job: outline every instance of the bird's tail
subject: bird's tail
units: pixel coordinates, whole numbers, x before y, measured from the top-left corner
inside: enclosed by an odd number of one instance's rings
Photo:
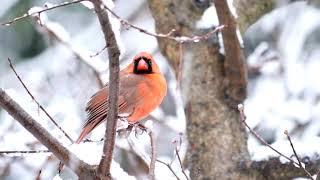
[[[93,128],[85,127],[83,128],[81,133],[76,141],[77,145],[78,144],[91,132]]]
[[[97,126],[103,122],[104,118],[99,118],[101,119],[96,119],[92,121],[91,122],[86,124],[83,128],[82,131],[79,136],[77,140],[76,141],[77,144],[79,144],[93,129]]]

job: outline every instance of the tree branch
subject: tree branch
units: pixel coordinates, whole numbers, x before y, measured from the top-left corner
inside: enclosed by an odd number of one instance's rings
[[[46,153],[50,153],[50,151],[48,150],[6,150],[8,151],[4,150],[6,151],[0,151],[0,154],[31,154]]]
[[[36,138],[45,146],[60,160],[74,171],[78,175],[80,179],[93,179],[95,176],[95,171],[92,167],[81,160],[75,156],[75,155],[62,145],[61,145],[57,139],[56,139],[45,129],[37,122],[18,104],[2,89],[0,87],[0,106],[3,108],[16,120]]]
[[[158,38],[164,38],[168,39],[173,40],[179,43],[184,42],[188,42],[195,43],[200,41],[209,39],[212,35],[218,31],[222,30],[224,27],[224,25],[218,26],[207,33],[202,35],[196,36],[198,35],[192,36],[176,36],[176,31],[177,30],[173,29],[169,32],[166,34],[158,33],[154,33],[139,27],[133,24],[128,21],[123,19],[113,11],[109,8],[106,6],[105,5],[105,9],[107,9],[113,16],[119,20],[121,24],[127,27],[130,27],[137,30],[142,33]]]
[[[265,179],[270,179],[285,180],[300,177],[310,178],[305,172],[304,170],[299,167],[298,167],[291,162],[287,163],[282,163],[279,158],[273,158],[263,161],[245,161],[241,162],[239,166],[240,170],[250,173],[256,174],[256,171],[257,173],[262,175]],[[320,159],[318,158],[311,159],[308,157],[304,157],[306,158],[302,158],[302,162],[306,164],[306,170],[312,174],[316,174],[318,171],[320,167]]]
[[[155,138],[154,134],[151,129],[148,128],[148,134],[150,138],[151,150],[151,158],[150,162],[149,173],[148,175],[150,180],[154,180],[155,178],[154,170],[155,170],[156,155]]]
[[[48,7],[48,6],[40,10],[33,12],[29,12],[21,16],[17,17],[12,20],[5,22],[1,23],[1,25],[9,26],[14,23],[18,21],[26,18],[37,14],[39,15],[43,12],[58,8],[71,5],[74,4],[76,4],[80,2],[84,1],[86,0],[74,0],[70,2],[64,2],[60,4],[54,6]]]
[[[177,175],[172,168],[170,164],[163,161],[157,159],[156,161],[166,166],[168,166],[166,167],[170,170],[177,180],[181,180],[180,179]]]
[[[111,179],[110,169],[111,165],[114,147],[115,141],[117,120],[118,116],[118,105],[119,83],[119,61],[120,51],[117,44],[114,32],[113,32],[111,24],[109,20],[108,13],[103,7],[105,6],[101,0],[90,0],[94,4],[94,8],[99,20],[105,39],[108,51],[109,63],[109,69],[110,67],[109,76],[109,100],[108,104],[109,110],[107,120],[107,125],[105,134],[105,138],[103,150],[103,154],[98,168],[98,172],[102,179]]]
[[[246,96],[247,74],[246,66],[243,53],[236,33],[237,28],[236,23],[233,16],[230,11],[226,0],[215,0],[214,3],[217,13],[220,24],[224,24],[227,26],[222,33],[224,49],[225,51],[224,70],[226,78],[226,93],[231,101],[231,107],[236,108],[237,104],[242,102]]]
[[[309,173],[302,164],[300,159],[294,147],[290,136],[287,130],[286,129],[284,133],[287,137],[288,141],[289,141],[294,154],[297,159],[298,163],[299,163],[299,167],[302,169],[303,169],[310,179],[314,180],[311,174],[310,175],[310,171]]]

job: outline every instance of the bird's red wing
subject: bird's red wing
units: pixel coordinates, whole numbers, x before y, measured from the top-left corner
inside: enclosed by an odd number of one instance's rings
[[[108,84],[107,86],[103,88],[93,95],[87,104],[86,109],[85,109],[87,113],[88,118],[84,125],[81,133],[79,137],[76,142],[76,143],[80,143],[95,127],[102,123],[105,118],[106,118],[108,111],[107,101],[108,97]]]
[[[96,127],[104,121],[106,120],[109,109],[108,104],[108,99],[109,89],[108,91],[109,86],[107,84],[106,86],[93,95],[87,104],[86,111],[88,115],[87,121],[85,123],[82,131],[77,141],[75,142],[79,143]],[[136,91],[137,83],[132,81],[131,76],[125,75],[120,78],[120,88],[118,104],[119,104],[119,115],[125,114],[128,115],[133,113],[136,104],[139,100],[138,94]]]

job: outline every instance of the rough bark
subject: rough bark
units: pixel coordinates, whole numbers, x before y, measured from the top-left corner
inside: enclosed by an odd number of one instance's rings
[[[264,161],[246,161],[248,162],[243,161],[243,162],[239,164],[239,168],[246,172],[253,174],[258,174],[257,179],[269,179],[284,180],[293,179],[299,177],[301,177],[308,178],[306,174],[303,169],[299,168],[292,163],[282,163],[279,158],[271,158],[271,159]],[[315,174],[319,172],[320,165],[320,161],[318,157],[305,157],[301,159],[303,160],[302,161],[306,166],[305,165],[306,170],[312,174]]]
[[[188,163],[190,167],[191,179],[250,179],[256,175],[251,174],[250,176],[246,173],[240,172],[237,167],[238,161],[249,158],[246,146],[246,134],[240,123],[238,113],[227,105],[225,98],[224,77],[225,79],[224,64],[222,57],[219,53],[217,44],[207,41],[196,43],[184,45],[185,49],[183,59],[183,75],[181,87],[184,95],[184,102],[186,103],[187,123],[187,132],[190,145],[187,157]],[[155,20],[157,32],[166,33],[172,29],[176,29],[179,35],[195,35],[200,33],[195,27],[195,23],[201,16],[204,10],[196,7],[191,0],[179,0],[175,1],[165,0],[159,1],[155,0],[151,0],[149,4]],[[179,45],[172,41],[165,39],[158,39],[162,53],[166,56],[176,71],[179,71]]]

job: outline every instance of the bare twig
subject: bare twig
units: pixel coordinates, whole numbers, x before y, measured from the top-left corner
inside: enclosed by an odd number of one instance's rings
[[[186,173],[183,167],[183,164],[180,156],[179,153],[182,143],[182,133],[179,133],[179,137],[178,142],[176,139],[173,143],[177,144],[176,145],[175,150],[175,155],[177,156],[180,167],[182,172],[187,180],[189,180],[189,178]]]
[[[189,178],[186,173],[183,167],[183,164],[179,154],[179,152],[176,146],[175,151],[175,152],[177,156],[181,169],[182,173],[183,173],[187,180],[189,180]]]
[[[44,8],[37,11],[31,13],[27,13],[21,16],[17,17],[12,20],[2,23],[0,24],[3,25],[10,26],[12,24],[18,21],[34,15],[38,14],[39,17],[41,13],[47,11],[58,8],[71,5],[74,4],[76,4],[80,2],[84,1],[86,0],[73,0],[75,1],[68,2],[64,2],[60,4],[53,6],[49,7],[47,6]]]
[[[197,36],[176,36],[174,35],[176,31],[177,30],[173,29],[168,33],[166,34],[158,33],[154,33],[135,25],[124,19],[123,19],[117,14],[108,7],[105,5],[104,4],[104,8],[108,10],[115,18],[119,20],[119,21],[123,26],[128,27],[125,29],[128,29],[130,27],[139,31],[140,32],[145,34],[151,36],[158,38],[165,38],[173,40],[177,42],[182,46],[183,43],[195,43],[199,42],[203,40],[207,40],[209,38],[215,33],[222,30],[224,27],[225,29],[225,25],[221,25],[214,28],[214,29],[207,33],[202,35]],[[103,51],[105,50],[107,46],[104,47],[96,53],[90,56],[90,57],[94,57],[98,55]]]
[[[91,58],[97,56],[104,51],[107,47],[108,46],[104,46],[103,48],[98,51],[94,54],[90,55]]]
[[[305,177],[309,179],[309,178],[303,170],[292,163],[283,163],[280,159],[279,157],[273,157],[266,160],[253,161],[249,160],[245,160],[238,164],[238,168],[242,171],[246,172],[247,173],[257,173],[262,176],[261,177],[256,179],[294,179],[298,177]],[[309,172],[313,174],[316,174],[319,170],[320,164],[320,160],[318,156],[311,157],[305,156],[307,157],[302,158],[302,162],[306,163],[306,167]]]
[[[66,148],[45,129],[35,120],[18,104],[2,89],[0,87],[0,106],[5,110],[16,120],[27,130],[45,146],[47,147],[49,151],[53,153],[55,156],[69,167],[78,175],[81,180],[83,178],[88,179],[92,179],[96,177],[94,168],[84,162],[78,158],[71,152]]]
[[[246,122],[246,117],[244,113],[244,106],[241,104],[238,105],[238,110],[240,114],[241,122],[245,125],[252,135],[256,138],[264,145],[268,147],[278,154],[279,155],[283,157],[289,161],[294,163],[295,164],[299,166],[300,165],[291,158],[283,154],[274,148],[269,144],[252,129],[251,128]]]
[[[313,180],[314,179],[310,173],[304,168],[306,167],[303,167],[303,166],[298,155],[297,154],[295,149],[291,140],[291,136],[290,138],[288,131],[286,129],[284,133],[287,137],[288,141],[289,141],[294,154],[297,159],[298,163],[299,163],[299,167],[305,171],[305,172],[309,177],[309,178]]]
[[[148,134],[150,138],[151,150],[151,157],[149,171],[149,175],[148,173],[149,179],[154,180],[155,178],[154,170],[155,170],[156,153],[156,150],[155,137],[151,129],[148,128]]]
[[[123,19],[108,7],[105,5],[104,4],[104,8],[108,10],[112,15],[120,21],[120,23],[126,27],[130,27],[137,30],[142,33],[158,38],[165,38],[173,40],[180,43],[181,42],[189,42],[193,43],[198,42],[202,40],[206,40],[211,37],[214,33],[221,30],[225,27],[224,25],[218,26],[211,31],[206,34],[198,36],[191,36],[193,37],[185,36],[174,36],[174,34],[176,30],[174,29],[172,29],[169,33],[165,34],[158,33],[160,34],[150,32],[135,25]]]
[[[110,70],[109,73],[109,97],[108,106],[109,108],[107,120],[107,125],[105,133],[105,139],[103,149],[103,154],[100,162],[98,168],[98,172],[102,179],[111,179],[110,169],[111,165],[114,147],[115,142],[116,130],[118,114],[118,106],[119,84],[119,61],[120,51],[117,45],[115,35],[112,29],[111,23],[110,23],[107,11],[103,7],[104,3],[100,0],[93,0],[91,1],[94,5],[94,8],[100,22],[101,28],[104,34],[106,44],[108,49],[109,65]]]
[[[49,114],[44,108],[35,98],[30,91],[26,86],[25,84],[20,77],[13,66],[12,62],[11,61],[9,57],[8,60],[10,67],[13,71],[20,82],[29,95],[32,99],[38,106],[46,115],[51,121],[70,141],[71,143],[75,142],[73,140],[59,125]]]
[[[18,151],[12,150],[8,150],[10,151],[0,151],[0,154],[33,154],[44,153],[48,153],[51,151],[47,150],[16,150]]]
[[[169,164],[157,159],[156,161],[168,167],[168,168],[176,178],[177,180],[181,180],[180,179],[177,175],[173,170],[171,166],[169,165],[171,164]]]
[[[183,166],[183,164],[181,158],[179,154],[180,148],[182,144],[182,133],[179,133],[179,137],[178,141],[176,138],[173,142],[176,146],[174,150],[174,156],[171,162],[172,163],[166,163],[162,161],[157,159],[156,161],[157,161],[167,166],[168,168],[174,175],[178,180],[180,180],[180,179],[177,175],[173,170],[171,166],[173,162],[173,160],[174,162],[176,155],[182,172],[187,180],[189,180],[189,178],[185,172]]]

